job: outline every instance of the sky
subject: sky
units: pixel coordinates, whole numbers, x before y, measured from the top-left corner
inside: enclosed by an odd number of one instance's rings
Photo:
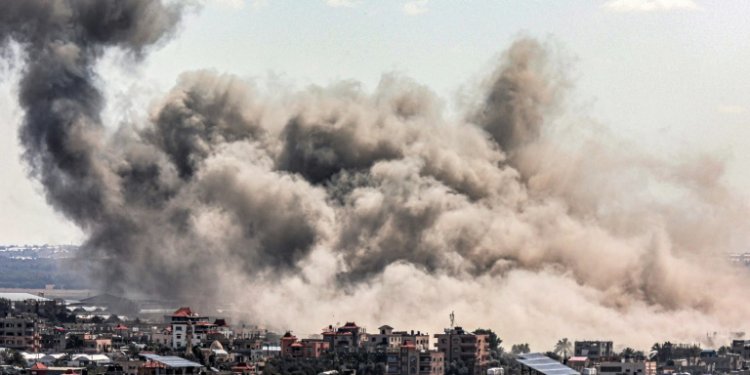
[[[359,81],[367,91],[375,87],[383,74],[396,72],[431,88],[443,99],[448,110],[461,99],[465,87],[492,70],[491,62],[520,35],[536,37],[552,47],[572,84],[569,109],[608,129],[625,142],[633,142],[655,154],[675,158],[710,155],[726,162],[725,181],[739,192],[750,190],[750,177],[745,171],[750,164],[750,150],[743,146],[750,135],[750,75],[744,74],[750,57],[750,25],[746,21],[750,3],[743,1],[656,0],[562,1],[312,0],[208,0],[187,15],[176,35],[147,56],[141,64],[133,64],[115,51],[108,54],[97,69],[109,102],[104,118],[112,129],[121,121],[146,118],[154,101],[170,89],[183,71],[204,69],[233,74],[270,89],[275,85],[302,88],[313,84],[324,85],[341,80]],[[46,204],[40,184],[28,179],[17,136],[21,115],[15,96],[19,65],[0,66],[0,243],[79,243],[84,235]]]

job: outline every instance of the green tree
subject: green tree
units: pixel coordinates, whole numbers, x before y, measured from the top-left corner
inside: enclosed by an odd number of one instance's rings
[[[85,344],[83,338],[79,335],[71,335],[67,337],[66,342],[65,349],[68,350],[74,350],[81,349],[83,348]]]
[[[528,343],[523,343],[521,344],[516,344],[511,347],[511,353],[516,355],[529,353],[530,352],[530,348]]]
[[[71,358],[70,354],[65,354],[65,355],[57,359],[53,362],[53,365],[56,367],[66,367]]]
[[[139,347],[136,345],[132,343],[130,343],[127,347],[127,353],[130,358],[135,358],[139,355],[140,351]]]
[[[566,362],[570,353],[572,352],[573,346],[571,342],[566,338],[561,338],[556,344],[553,351],[556,355],[562,356],[564,362]]]
[[[499,359],[503,351],[501,346],[502,341],[493,330],[489,329],[483,329],[481,328],[474,331],[475,334],[483,334],[488,335],[489,341],[490,357],[495,360]]]
[[[27,363],[25,359],[22,354],[18,351],[14,350],[7,350],[2,353],[2,359],[5,364],[18,367],[26,367]]]

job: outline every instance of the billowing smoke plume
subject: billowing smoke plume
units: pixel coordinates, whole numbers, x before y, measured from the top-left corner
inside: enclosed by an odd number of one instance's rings
[[[446,324],[448,313],[455,309],[460,325],[496,328],[507,339],[546,345],[563,336],[574,338],[613,337],[624,343],[641,346],[662,339],[694,339],[708,331],[737,330],[750,309],[741,293],[748,277],[726,266],[724,254],[747,241],[747,209],[721,184],[722,163],[693,156],[670,164],[618,143],[599,127],[564,113],[566,79],[542,44],[522,37],[506,51],[459,120],[444,115],[441,101],[428,89],[400,76],[386,75],[373,93],[363,92],[357,84],[349,82],[268,96],[233,76],[204,71],[184,73],[175,88],[155,105],[148,123],[124,125],[114,136],[105,136],[100,117],[103,101],[94,67],[105,48],[121,48],[137,58],[172,32],[181,10],[155,1],[1,1],[0,40],[20,42],[26,54],[18,101],[26,112],[20,135],[33,176],[43,182],[49,202],[84,229],[86,258],[94,260],[104,290],[150,294],[204,306],[217,302],[244,319],[312,334],[327,323],[354,319],[371,326],[381,323],[434,331]]]

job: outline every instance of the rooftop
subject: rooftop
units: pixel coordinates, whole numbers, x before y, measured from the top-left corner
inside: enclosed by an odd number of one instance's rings
[[[27,293],[15,293],[10,292],[6,293],[0,293],[0,299],[4,299],[9,300],[13,302],[18,302],[30,300],[39,301],[51,301],[51,299],[46,298],[38,296],[33,294]]]
[[[191,311],[190,307],[180,307],[179,309],[174,312],[172,316],[177,317],[190,317],[194,316],[193,312]]]
[[[580,375],[580,373],[540,353],[528,353],[530,354],[519,355],[516,360],[523,365],[536,371],[544,375]]]
[[[143,354],[142,356],[153,363],[157,363],[165,366],[168,368],[197,368],[204,367],[199,363],[194,362],[183,358],[174,356],[162,356],[154,354]]]

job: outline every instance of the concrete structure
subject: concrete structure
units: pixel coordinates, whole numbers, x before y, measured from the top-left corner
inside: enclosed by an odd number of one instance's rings
[[[445,364],[444,353],[437,351],[430,351],[417,348],[412,342],[405,342],[400,348],[398,352],[392,352],[387,355],[387,365],[386,374],[391,375],[441,375],[445,373]]]
[[[744,359],[750,359],[750,340],[733,340],[732,342],[731,349],[732,353],[738,354]]]
[[[597,373],[600,375],[656,375],[656,362],[648,361],[638,361],[634,362],[603,362],[599,364]]]
[[[362,347],[367,338],[366,330],[362,327],[357,326],[354,322],[348,322],[343,326],[336,328],[332,326],[327,327],[322,333],[324,341],[328,343],[330,349],[339,352],[354,352],[358,350]]]
[[[39,351],[41,348],[41,336],[40,332],[44,326],[41,322],[30,317],[5,317],[0,319],[0,346],[13,349],[20,350]]]
[[[88,354],[103,353],[110,352],[112,348],[112,339],[108,337],[101,337],[88,335],[84,339],[84,346],[83,351]]]
[[[250,362],[254,362],[263,361],[270,358],[275,358],[280,356],[281,350],[280,346],[264,344],[260,348],[251,350],[250,357]]]
[[[193,346],[202,342],[206,339],[206,334],[212,324],[207,316],[201,316],[195,313],[188,307],[181,307],[170,316],[164,317],[170,325],[172,336],[171,345],[173,349],[187,348],[185,346]]]
[[[284,336],[280,339],[281,356],[289,358],[319,358],[330,349],[330,343],[321,339],[304,339],[300,340],[289,332],[286,332]]]
[[[444,334],[437,334],[434,336],[436,340],[435,346],[438,351],[444,353],[445,369],[452,363],[463,364],[468,370],[468,375],[475,375],[482,374],[486,371],[489,360],[489,335],[483,334],[476,334],[464,331],[461,327],[445,329]]]
[[[575,341],[574,346],[574,356],[583,356],[587,357],[592,361],[596,362],[608,360],[614,356],[613,347],[613,341]]]
[[[429,334],[418,331],[395,331],[391,326],[386,325],[379,327],[379,333],[367,335],[367,339],[364,345],[368,352],[398,352],[403,345],[407,342],[411,343],[419,350],[429,350]]]
[[[53,318],[58,314],[65,311],[65,307],[61,301],[57,301],[27,293],[0,293],[0,316],[19,316],[23,315],[30,316],[32,315],[45,318]]]

